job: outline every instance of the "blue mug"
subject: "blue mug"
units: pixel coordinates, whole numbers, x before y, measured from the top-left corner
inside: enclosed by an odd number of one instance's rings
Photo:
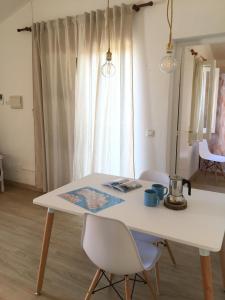
[[[152,187],[153,190],[157,192],[158,195],[160,200],[163,200],[165,195],[168,193],[168,188],[160,184],[153,184]]]
[[[152,189],[147,189],[146,191],[145,189],[144,196],[144,202],[145,206],[151,207],[155,207],[159,205],[160,204],[160,200],[158,195],[156,191]]]

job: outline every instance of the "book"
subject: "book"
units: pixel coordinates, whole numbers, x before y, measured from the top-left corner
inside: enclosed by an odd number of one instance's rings
[[[104,186],[115,189],[121,192],[125,193],[133,190],[139,188],[143,187],[142,186],[138,181],[125,178],[120,178],[109,182],[103,183],[103,187]]]

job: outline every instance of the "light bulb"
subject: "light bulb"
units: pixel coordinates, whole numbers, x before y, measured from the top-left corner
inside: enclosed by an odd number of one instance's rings
[[[161,59],[160,66],[160,70],[164,73],[170,73],[174,72],[176,68],[178,63],[177,62],[176,57],[175,59],[172,52],[167,52],[166,56],[165,56]]]
[[[112,62],[112,53],[110,49],[110,46],[106,54],[106,60],[105,64],[101,67],[101,71],[102,75],[108,78],[113,76],[115,74],[116,70],[116,69]]]
[[[107,60],[103,66],[102,65],[101,71],[102,75],[108,78],[113,76],[115,73],[116,69],[112,62]]]

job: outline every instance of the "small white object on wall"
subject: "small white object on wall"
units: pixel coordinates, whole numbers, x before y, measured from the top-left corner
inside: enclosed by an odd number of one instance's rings
[[[23,97],[21,96],[10,96],[9,100],[9,104],[12,109],[22,109],[23,107]]]

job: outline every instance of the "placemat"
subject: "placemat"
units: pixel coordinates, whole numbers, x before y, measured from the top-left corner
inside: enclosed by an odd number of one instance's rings
[[[111,195],[91,187],[87,186],[79,189],[75,190],[62,194],[58,196],[62,198],[89,211],[93,213],[96,213],[103,210],[113,206],[121,203],[125,201],[124,200]]]

